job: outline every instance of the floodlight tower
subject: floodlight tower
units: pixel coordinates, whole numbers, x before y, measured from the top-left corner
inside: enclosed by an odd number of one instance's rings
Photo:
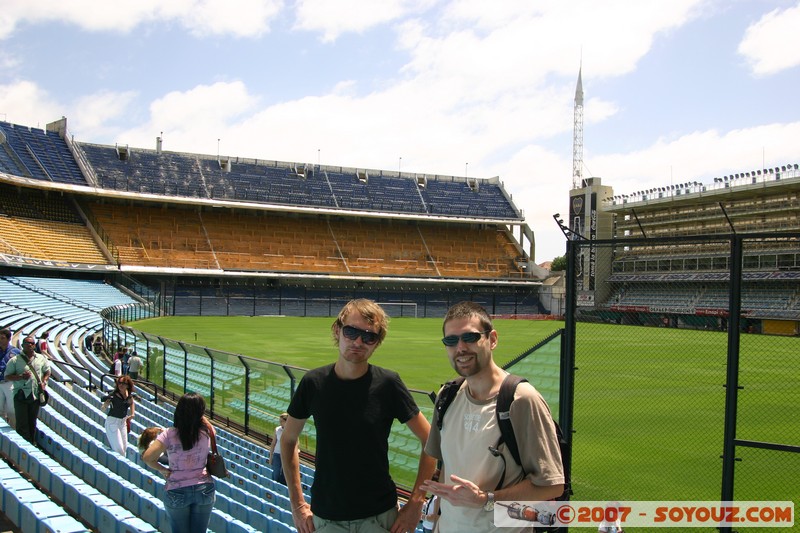
[[[573,147],[573,175],[572,188],[575,189],[581,187],[582,179],[583,153],[583,92],[582,85],[581,66],[579,73],[576,88],[574,103],[574,124]]]

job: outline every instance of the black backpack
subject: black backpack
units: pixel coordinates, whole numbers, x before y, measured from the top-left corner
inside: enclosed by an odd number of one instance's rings
[[[489,448],[490,453],[496,456],[502,457],[499,451],[499,446],[505,442],[507,448],[518,465],[522,466],[519,450],[510,417],[510,406],[513,401],[517,384],[529,381],[519,376],[508,374],[501,385],[496,404],[496,414],[501,435],[496,445]],[[435,408],[437,415],[437,427],[441,431],[443,425],[445,412],[454,399],[465,379],[463,376],[445,383],[435,403]],[[564,438],[560,427],[554,419],[555,427],[562,458],[562,469],[565,475],[564,492],[554,500],[558,501],[568,501],[572,492],[568,471],[564,468],[563,459],[566,455],[568,444]],[[495,490],[501,489],[504,481],[505,469]]]

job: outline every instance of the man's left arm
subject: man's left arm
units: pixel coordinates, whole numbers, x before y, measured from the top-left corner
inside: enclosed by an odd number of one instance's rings
[[[564,475],[559,442],[551,412],[546,402],[539,392],[530,384],[524,383],[518,386],[515,401],[511,404],[510,415],[526,476],[515,485],[496,491],[495,496],[496,501],[520,499],[524,498],[528,501],[544,501],[560,497],[564,489]]]
[[[424,481],[429,480],[432,476],[436,467],[436,460],[424,452],[430,429],[430,424],[420,411],[405,423],[421,442],[421,449],[417,476],[408,502],[401,508],[397,519],[391,529],[391,533],[403,533],[415,530],[420,518],[422,507],[425,502],[425,490],[421,487]]]

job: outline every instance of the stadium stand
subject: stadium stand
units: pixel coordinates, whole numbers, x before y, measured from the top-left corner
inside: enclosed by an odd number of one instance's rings
[[[18,190],[6,184],[0,184],[0,252],[28,258],[94,264],[107,264],[108,261],[97,244],[93,239],[89,228],[84,224],[76,210],[60,195],[50,195],[35,189]]]
[[[795,296],[800,290],[800,251],[796,235],[800,227],[800,171],[795,163],[778,167],[741,172],[703,184],[695,181],[618,195],[596,178],[584,180],[581,188],[571,191],[570,226],[565,233],[580,227],[591,239],[616,240],[612,250],[604,245],[581,254],[577,262],[581,312],[584,317],[594,316],[606,320],[639,324],[725,330],[730,306],[728,293],[731,268],[733,235],[742,239],[743,291],[741,305],[743,331],[796,335],[800,332],[800,317]],[[584,205],[597,203],[590,220]]]
[[[21,462],[15,459],[25,454],[0,437],[3,454],[22,470],[30,473],[45,494],[37,490],[27,502],[36,513],[43,513],[38,522],[72,515],[81,517],[93,531],[166,531],[167,520],[161,499],[163,495],[163,479],[144,467],[135,450],[135,434],[147,426],[171,426],[172,412],[166,405],[156,405],[143,398],[138,404],[134,433],[129,436],[128,458],[122,458],[110,452],[106,443],[98,393],[90,385],[101,383],[104,363],[86,349],[81,337],[99,327],[99,310],[110,305],[124,305],[133,301],[129,296],[99,281],[7,276],[0,280],[0,294],[17,304],[26,303],[26,312],[34,316],[51,316],[45,320],[54,341],[59,340],[64,349],[53,357],[84,368],[82,372],[54,362],[51,384],[51,402],[41,413],[39,444],[49,457],[34,448],[35,453],[51,462],[44,467],[32,459]],[[262,460],[268,453],[266,449],[220,428],[218,435],[219,448],[228,461],[232,476],[229,480],[218,480],[218,501],[210,527],[212,531],[242,532],[247,531],[293,532],[286,489],[271,480],[271,471]],[[82,325],[69,332],[58,327],[65,316],[79,321]],[[18,522],[28,524],[31,519],[18,517],[25,513],[12,506],[8,508]],[[304,467],[303,478],[306,488],[310,485],[312,472]],[[47,510],[39,503],[53,498],[54,509]],[[85,525],[71,530],[86,531]],[[38,525],[25,531],[39,531]]]
[[[20,468],[20,464],[14,463],[12,457],[27,463],[26,467],[30,469],[31,461],[28,457],[32,454],[39,460],[36,464],[39,470],[44,470],[50,481],[43,490],[5,461],[0,461],[0,488],[3,513],[20,531],[56,531],[68,533],[90,532],[87,527],[71,515],[60,505],[52,500],[47,492],[51,492],[54,486],[62,485],[67,472],[62,466],[48,458],[41,457],[41,452],[19,436],[4,420],[0,420],[0,452],[15,468]],[[27,456],[23,461],[20,457],[22,449]]]
[[[82,174],[65,141],[57,132],[49,131],[12,124],[0,121],[0,170],[16,175],[50,181],[56,181],[64,183],[86,185],[87,181]]]
[[[323,272],[391,276],[396,275],[495,278],[522,276],[516,261],[520,252],[507,232],[496,228],[458,225],[451,226],[370,219],[361,220],[357,225],[348,220],[325,220],[308,216],[289,216],[260,212],[223,212],[178,208],[166,211],[156,207],[144,206],[129,211],[107,203],[91,203],[87,208],[119,253],[120,263],[125,265],[158,266],[168,265],[184,268],[250,271]]]

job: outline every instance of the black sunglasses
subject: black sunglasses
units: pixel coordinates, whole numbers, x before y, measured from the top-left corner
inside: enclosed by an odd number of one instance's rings
[[[481,332],[467,332],[460,335],[449,335],[442,338],[442,341],[445,346],[452,347],[457,345],[460,340],[468,344],[476,343],[480,338],[483,335],[490,332],[492,330],[486,330]]]
[[[355,340],[360,337],[363,343],[367,345],[372,345],[378,342],[380,334],[360,329],[347,325],[342,328],[343,335],[350,340]]]

